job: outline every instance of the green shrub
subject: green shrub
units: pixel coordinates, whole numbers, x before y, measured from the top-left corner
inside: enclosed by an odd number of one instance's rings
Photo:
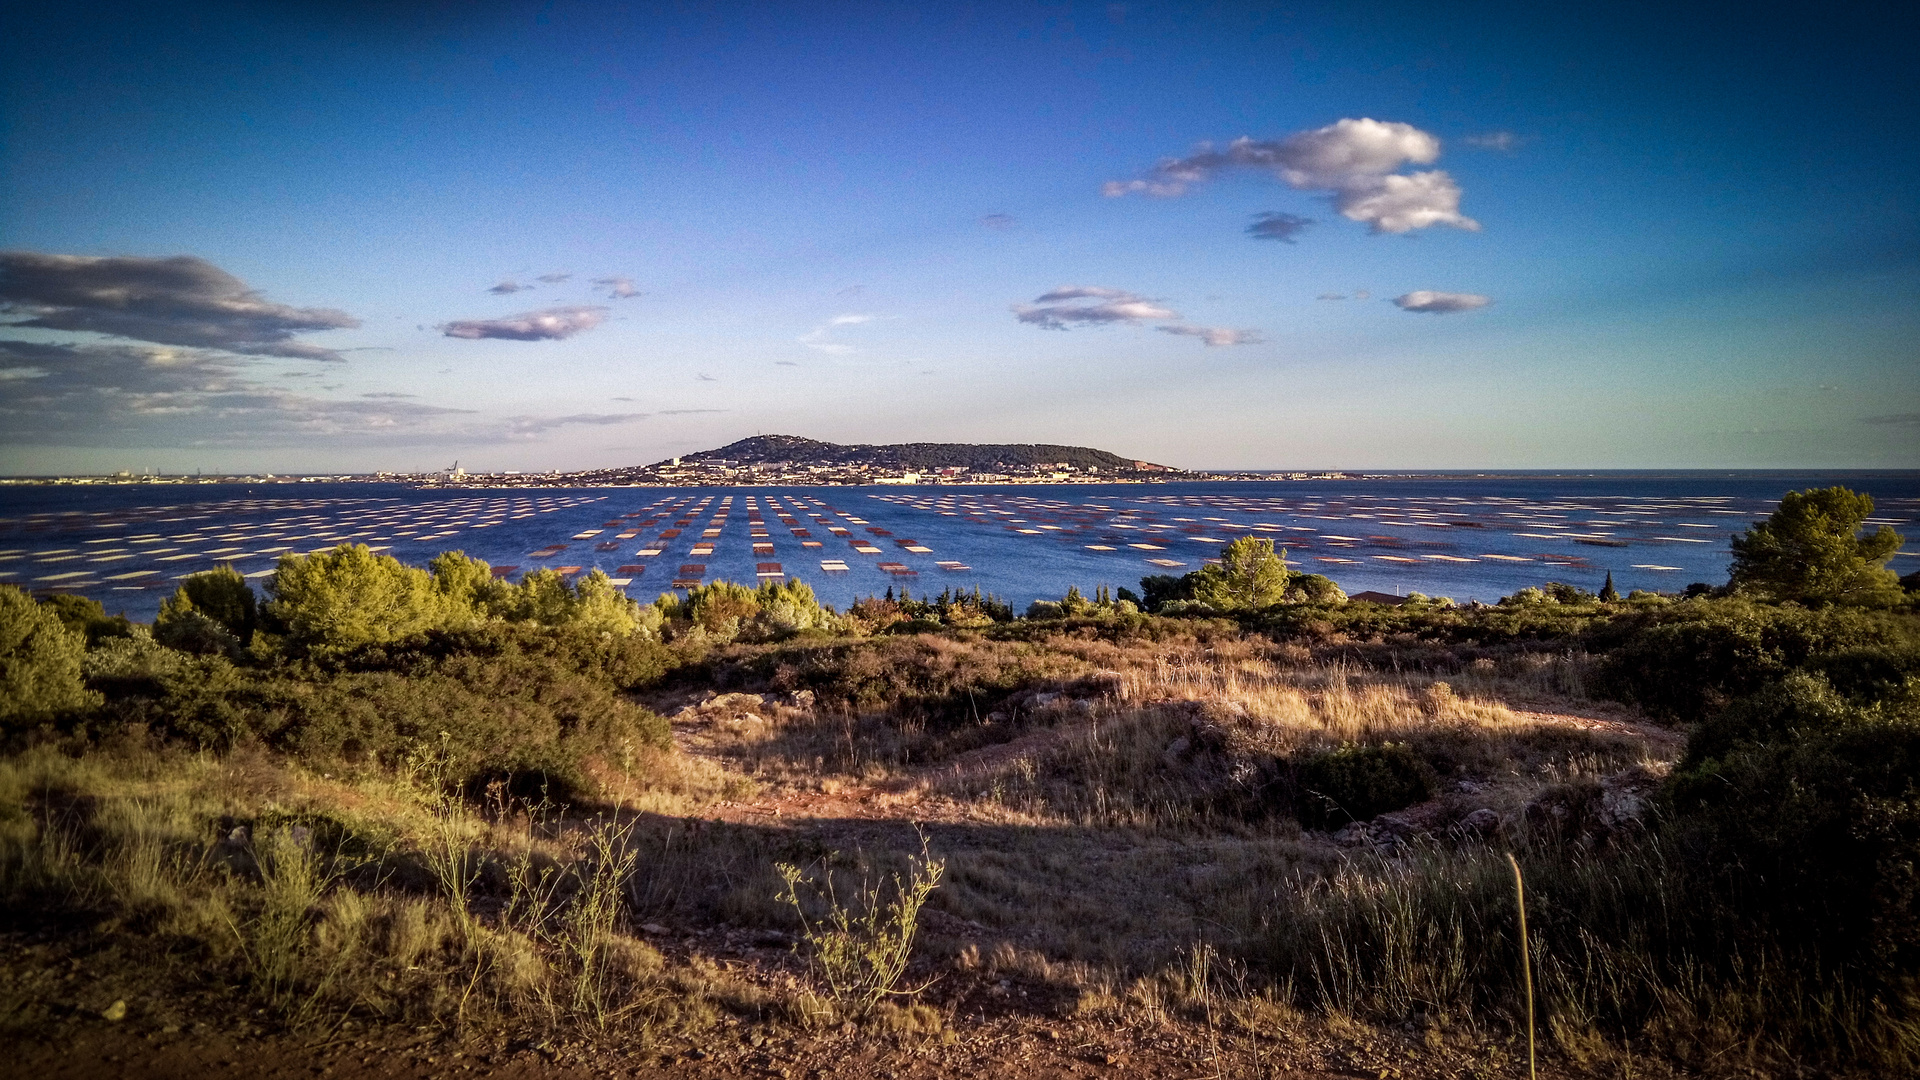
[[[84,687],[82,667],[86,644],[85,634],[68,629],[54,610],[35,603],[16,587],[0,585],[0,725],[29,725],[53,719],[60,714],[85,709],[97,704],[100,697]]]
[[[134,625],[123,616],[107,616],[103,606],[97,601],[77,595],[58,593],[41,598],[40,605],[54,614],[67,629],[83,634],[89,648],[106,639],[129,636]]]
[[[1889,659],[1881,670],[1898,670],[1920,643],[1920,621],[1909,615],[1838,607],[1811,610],[1795,605],[1762,604],[1743,597],[1695,600],[1638,610],[1592,632],[1588,648],[1606,654],[1597,673],[1596,686],[1603,694],[1635,703],[1658,716],[1689,721],[1700,719],[1737,698],[1751,694],[1799,669],[1831,662],[1844,678],[1869,677],[1873,668],[1864,658],[1883,651]],[[1859,676],[1844,672],[1850,663],[1861,670]]]
[[[242,647],[250,642],[257,620],[256,597],[244,577],[227,565],[214,570],[190,575],[162,606],[155,624],[155,635],[170,645],[169,637],[206,637],[205,629],[197,626],[177,632],[171,627],[172,623],[190,621],[187,616],[197,613],[216,624]]]
[[[1352,821],[1366,821],[1386,812],[1402,809],[1433,797],[1436,781],[1432,768],[1407,745],[1390,743],[1378,745],[1348,745],[1311,757],[1296,766],[1296,812],[1303,824],[1322,828],[1337,827]]]
[[[1716,714],[1696,731],[1667,791],[1676,829],[1690,863],[1716,874],[1715,890],[1740,925],[1767,936],[1793,959],[1834,978],[1870,987],[1894,1000],[1920,973],[1920,705],[1920,683],[1865,704],[1845,700],[1817,676],[1797,674]]]
[[[404,565],[390,556],[376,555],[364,545],[343,545],[319,554],[283,556],[267,585],[267,614],[298,648],[319,655],[412,638],[425,632],[471,621],[474,613],[437,588],[428,572]]]

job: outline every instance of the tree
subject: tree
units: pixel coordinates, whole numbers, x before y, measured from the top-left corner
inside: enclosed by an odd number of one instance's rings
[[[250,641],[257,619],[257,604],[255,595],[243,576],[228,565],[192,575],[185,580],[173,596],[163,603],[155,623],[155,634],[163,643],[173,645],[170,637],[204,637],[199,621],[188,617],[194,612],[215,624],[243,647]],[[192,649],[188,651],[211,651],[204,649]]]
[[[1207,566],[1193,575],[1192,598],[1221,611],[1257,609],[1279,604],[1284,600],[1292,574],[1287,565],[1284,552],[1276,553],[1272,539],[1248,536],[1232,541],[1223,547],[1219,563]]]
[[[268,614],[285,627],[292,641],[313,652],[340,652],[366,645],[406,640],[427,631],[466,621],[472,613],[436,589],[430,574],[373,552],[364,545],[343,545],[314,555],[284,555],[265,589],[272,598],[267,607]]]
[[[435,590],[450,601],[457,608],[470,610],[478,617],[501,613],[493,610],[504,602],[511,586],[495,578],[489,563],[466,556],[463,551],[446,551],[429,562]]]
[[[1598,595],[1600,601],[1610,603],[1620,601],[1620,595],[1615,586],[1609,569],[1606,575],[1605,582]]]
[[[1858,534],[1875,506],[1870,496],[1837,487],[1788,493],[1773,514],[1732,539],[1731,587],[1770,599],[1797,602],[1813,608],[1832,604],[1867,607],[1888,607],[1905,599],[1897,575],[1884,567],[1904,539],[1886,525],[1866,537]]]
[[[57,593],[42,598],[39,602],[42,607],[52,612],[68,630],[83,633],[89,648],[105,639],[131,636],[133,625],[123,616],[107,616],[100,602],[78,595]]]
[[[82,667],[86,646],[85,634],[67,629],[56,612],[33,602],[25,593],[13,587],[0,585],[0,725],[36,723],[57,714],[98,704],[100,696],[85,690]]]

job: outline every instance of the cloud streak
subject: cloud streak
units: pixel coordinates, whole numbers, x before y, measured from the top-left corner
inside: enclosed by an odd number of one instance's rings
[[[0,311],[10,318],[4,325],[48,330],[92,333],[160,345],[214,349],[243,354],[319,360],[342,360],[338,351],[294,340],[301,333],[358,327],[358,321],[343,311],[326,308],[300,308],[268,301],[237,278],[200,257],[77,256],[19,251],[0,252]]]
[[[1093,286],[1062,286],[1038,296],[1032,304],[1017,304],[1012,308],[1018,321],[1046,329],[1065,330],[1077,325],[1132,324],[1151,321],[1179,320],[1179,314],[1159,303],[1123,290]]]
[[[1205,345],[1212,347],[1263,344],[1265,339],[1259,331],[1195,326],[1184,324],[1155,326],[1158,331],[1174,335],[1194,337],[1202,340]]]
[[[1160,332],[1199,339],[1208,347],[1259,344],[1265,341],[1259,331],[1199,326],[1184,323],[1179,313],[1157,301],[1125,290],[1107,287],[1070,285],[1056,288],[1040,295],[1030,304],[1016,304],[1012,308],[1017,321],[1051,330],[1069,330],[1076,326],[1163,324],[1153,327]]]
[[[1492,297],[1478,294],[1439,292],[1428,290],[1418,290],[1393,298],[1392,302],[1403,311],[1418,313],[1444,314],[1468,311],[1488,306],[1492,303]]]
[[[530,285],[521,285],[511,279],[506,279],[485,291],[498,295],[509,295],[524,291],[529,291],[535,287]]]
[[[608,298],[617,299],[623,299],[636,297],[642,295],[633,279],[626,277],[617,276],[593,279],[592,284],[608,289]]]
[[[1296,243],[1296,237],[1313,223],[1313,219],[1282,212],[1265,212],[1254,215],[1254,222],[1245,229],[1246,233],[1254,239],[1273,240],[1291,244]]]
[[[584,306],[580,307],[559,307],[524,313],[500,319],[474,319],[449,322],[438,327],[444,336],[463,339],[486,339],[528,341],[561,340],[597,326],[604,320],[607,309],[603,307]]]
[[[1460,213],[1461,189],[1443,169],[1400,174],[1406,166],[1432,164],[1440,157],[1440,139],[1405,123],[1348,118],[1327,126],[1275,140],[1237,139],[1220,149],[1205,145],[1187,158],[1165,159],[1139,179],[1107,182],[1101,192],[1111,198],[1137,193],[1174,198],[1226,172],[1244,169],[1266,171],[1293,189],[1327,192],[1341,216],[1368,225],[1375,233],[1403,233],[1440,224],[1471,231],[1481,228],[1478,222]]]
[[[103,448],[280,447],[343,448],[486,445],[525,441],[561,427],[609,426],[646,419],[647,413],[583,413],[554,417],[529,416],[487,417],[469,410],[425,404],[398,392],[372,392],[338,400],[264,385],[251,376],[261,362],[222,351],[121,343],[64,344],[0,340],[0,371],[32,370],[31,377],[0,378],[0,445]]]

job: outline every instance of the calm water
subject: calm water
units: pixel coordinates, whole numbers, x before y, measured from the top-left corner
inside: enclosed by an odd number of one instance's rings
[[[420,566],[441,550],[460,549],[516,576],[536,567],[602,569],[644,600],[681,582],[797,576],[836,606],[893,587],[920,593],[977,586],[1022,606],[1036,597],[1058,598],[1068,586],[1137,586],[1142,575],[1191,571],[1236,535],[1268,536],[1287,549],[1296,568],[1325,573],[1351,593],[1366,590],[1492,600],[1526,586],[1561,580],[1596,590],[1610,570],[1619,589],[1677,590],[1694,581],[1725,581],[1729,537],[1768,512],[1786,491],[1842,483],[1876,497],[1876,522],[1892,524],[1910,540],[1891,565],[1903,574],[1920,568],[1920,473],[1718,473],[1504,474],[1473,478],[998,487],[654,488],[419,491],[397,485],[317,484],[10,488],[0,492],[0,582],[86,594],[136,619],[150,619],[180,577],[227,562],[258,582],[280,555],[360,542]]]

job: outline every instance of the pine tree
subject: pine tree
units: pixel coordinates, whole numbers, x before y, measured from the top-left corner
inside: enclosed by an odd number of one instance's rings
[[[1620,595],[1614,585],[1610,570],[1606,576],[1604,585],[1598,595],[1599,601],[1611,603],[1620,600]]]

